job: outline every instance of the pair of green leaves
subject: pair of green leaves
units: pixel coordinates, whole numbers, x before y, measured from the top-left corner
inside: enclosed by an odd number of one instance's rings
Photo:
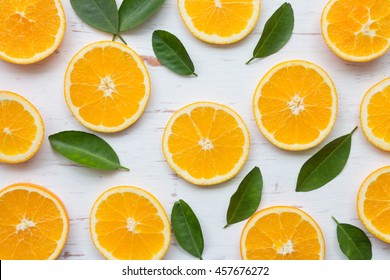
[[[123,0],[123,1],[119,9],[119,11],[115,0],[70,0],[72,6],[77,15],[87,24],[101,31],[113,34],[115,39],[116,35],[125,43],[126,43],[120,34],[120,32],[124,32],[134,28],[148,19],[160,9],[165,0]]]

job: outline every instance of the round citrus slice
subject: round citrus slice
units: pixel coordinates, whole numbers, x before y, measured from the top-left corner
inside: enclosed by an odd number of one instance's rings
[[[120,186],[109,189],[105,192],[97,199],[92,208],[90,220],[90,229],[93,242],[100,253],[107,259],[138,260],[162,259],[166,253],[170,243],[170,224],[168,218],[164,209],[154,196],[142,189],[130,186]]]
[[[330,49],[337,55],[343,59],[348,61],[359,62],[371,61],[385,54],[388,50],[390,46],[390,1],[386,0],[370,0],[366,1],[350,0],[330,0],[324,9],[322,16],[321,23],[323,38]]]
[[[389,113],[390,103],[390,77],[373,86],[366,94],[361,104],[360,113],[360,119],[364,134],[371,143],[381,149],[386,151],[390,151],[390,117]]]
[[[42,60],[52,54],[58,48],[64,36],[66,23],[64,11],[59,0],[9,0],[5,1],[0,1],[0,9],[1,13],[0,22],[0,58],[6,61],[17,64],[31,64]]]
[[[277,65],[270,70],[261,80],[257,87],[253,101],[253,108],[256,121],[259,128],[262,133],[271,143],[280,148],[287,150],[303,150],[311,148],[321,143],[331,131],[336,121],[338,98],[334,84],[326,72],[318,66],[310,62],[297,60],[298,61],[287,61]]]
[[[243,0],[239,1],[223,0],[204,0],[200,1],[194,0],[178,0],[180,14],[186,26],[195,37],[206,42],[217,44],[228,44],[236,42],[246,37],[254,28],[259,18],[261,2],[260,0]]]
[[[192,183],[198,185],[214,185],[228,180],[236,175],[242,168],[247,159],[249,153],[250,139],[249,133],[245,124],[239,115],[227,106],[215,103],[207,102],[197,102],[189,105],[181,109],[174,114],[169,121],[165,129],[163,139],[163,151],[167,161],[170,166],[179,176]]]
[[[65,245],[68,233],[69,223],[66,209],[58,197],[50,191],[40,186],[27,183],[18,183],[7,187],[0,191],[0,260],[52,260],[57,258]]]
[[[78,121],[89,129],[101,132],[110,133],[120,131],[126,129],[138,120],[142,114],[147,104],[150,94],[150,81],[148,71],[141,58],[131,49],[123,44],[109,41],[104,41],[91,44],[85,47],[74,56],[69,64],[65,77],[65,98],[69,108]]]
[[[252,216],[245,226],[241,236],[240,247],[242,259],[249,260],[321,260],[325,258],[325,244],[323,235],[321,230],[313,218],[303,211],[293,207],[283,206],[276,206],[261,210]]]
[[[390,170],[390,166],[386,166],[374,172],[368,176],[359,189],[357,200],[357,210],[360,220],[367,229],[370,232],[375,236],[385,242],[390,243]]]
[[[42,144],[44,135],[44,125],[41,117],[39,113],[31,103],[21,96],[11,92],[5,91],[0,91],[0,120],[2,120],[0,123],[0,162],[11,163],[19,163],[27,161],[37,153]]]

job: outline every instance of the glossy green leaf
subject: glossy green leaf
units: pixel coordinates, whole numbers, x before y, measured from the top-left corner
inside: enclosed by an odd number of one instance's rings
[[[357,128],[357,126],[351,133],[338,138],[329,143],[307,161],[305,163],[302,167],[299,174],[296,189],[297,192],[308,192],[319,188],[327,184],[342,172],[349,158],[353,134]]]
[[[119,18],[117,5],[115,0],[70,0],[72,6],[77,15],[81,18],[80,19],[89,25],[101,31],[113,34],[118,34],[119,30]]]
[[[153,34],[152,39],[152,43],[154,52],[161,64],[165,66],[174,72],[180,75],[196,75],[194,65],[191,59],[184,46],[178,38],[174,35],[166,31],[162,30],[156,30]]]
[[[263,58],[271,55],[277,52],[284,47],[291,37],[293,32],[294,26],[294,12],[290,3],[285,3],[276,10],[274,14],[270,17],[266,23],[261,37],[253,52],[253,57],[246,63],[248,64],[256,58]]]
[[[202,231],[200,224],[195,214],[188,204],[184,200],[180,200],[174,203],[171,216],[172,227],[176,238],[180,246],[186,251],[192,255],[201,259],[204,247],[204,243]]]
[[[120,32],[129,30],[141,24],[148,19],[160,9],[165,0],[124,0],[121,5],[119,12],[119,28]]]
[[[372,246],[370,241],[364,232],[359,228],[349,224],[339,223],[333,216],[333,218],[337,225],[337,236],[339,244],[341,250],[349,260],[372,260]]]
[[[232,224],[240,222],[250,217],[257,209],[260,203],[261,199],[263,183],[262,175],[260,169],[257,167],[255,167],[247,174],[240,184],[236,192],[232,195],[228,209],[226,218],[227,222],[226,227]]]
[[[121,166],[118,156],[108,143],[96,135],[79,131],[64,131],[59,133],[49,136],[49,140],[51,145],[54,149],[65,157],[84,166],[101,170],[114,170],[118,169],[129,170],[128,168]]]

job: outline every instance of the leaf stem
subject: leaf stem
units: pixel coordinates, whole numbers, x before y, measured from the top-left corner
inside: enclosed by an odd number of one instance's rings
[[[339,225],[339,223],[336,218],[332,216],[333,221],[334,220],[337,225]]]
[[[122,166],[118,166],[120,167],[118,169],[126,171],[130,171],[130,169],[126,167]]]
[[[193,75],[197,77],[198,77],[198,73],[197,75],[194,71],[193,74]]]
[[[224,229],[230,226],[228,225],[230,224],[226,224],[224,227]]]
[[[114,42],[117,36],[118,35],[114,34],[113,35],[112,41]]]
[[[122,36],[118,33],[119,34],[115,34],[126,46],[127,44],[127,43]]]
[[[246,66],[247,65],[255,59],[255,57],[253,57],[248,61],[246,62]]]
[[[352,135],[358,128],[358,126],[356,126],[350,134]]]
[[[199,256],[199,259],[202,260],[203,260],[202,256]]]

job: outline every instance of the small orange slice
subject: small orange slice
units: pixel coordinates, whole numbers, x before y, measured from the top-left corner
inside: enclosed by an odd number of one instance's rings
[[[313,218],[303,211],[293,207],[280,206],[263,209],[252,216],[245,226],[242,232],[240,246],[242,259],[255,260],[321,260],[325,258],[325,244],[323,235],[321,230]]]
[[[57,258],[65,245],[68,233],[69,225],[68,217],[65,207],[57,196],[48,190],[40,186],[27,183],[18,183],[7,187],[0,191],[0,260],[52,260]]]
[[[321,143],[331,131],[336,121],[338,97],[334,84],[326,72],[318,66],[310,62],[298,60],[296,61],[287,61],[279,64],[272,68],[262,79],[259,83],[255,92],[253,102],[253,108],[256,121],[259,128],[262,133],[271,143],[280,148],[288,150],[303,150],[311,148]]]
[[[100,253],[107,259],[140,260],[162,259],[166,253],[170,243],[170,235],[171,233],[169,220],[164,209],[154,196],[144,190],[136,187],[126,186],[120,186],[109,189],[105,192],[97,199],[92,208],[90,220],[90,229],[93,242]]]
[[[66,23],[65,15],[60,0],[5,0],[0,2],[0,58],[6,61],[17,64],[29,64],[37,62],[49,56],[58,48],[64,36]]]
[[[390,166],[386,166],[374,172],[368,176],[359,189],[357,200],[357,209],[359,217],[363,224],[367,229],[370,232],[375,236],[385,242],[390,243]]]
[[[141,58],[131,49],[123,44],[109,41],[104,41],[91,44],[85,47],[74,56],[69,64],[65,77],[65,98],[69,108],[78,121],[89,129],[101,132],[111,133],[126,129],[138,120],[142,114],[147,104],[150,94],[150,83],[148,71]]]
[[[321,22],[322,29],[322,33],[326,43],[333,52],[341,58],[349,61],[360,62],[371,61],[385,54],[388,50],[390,46],[390,0],[330,0],[324,9]]]
[[[44,135],[44,125],[41,117],[39,113],[31,103],[21,96],[11,92],[5,91],[0,91],[0,162],[13,163],[11,164],[24,162],[28,160],[36,154],[40,147],[41,147]]]

